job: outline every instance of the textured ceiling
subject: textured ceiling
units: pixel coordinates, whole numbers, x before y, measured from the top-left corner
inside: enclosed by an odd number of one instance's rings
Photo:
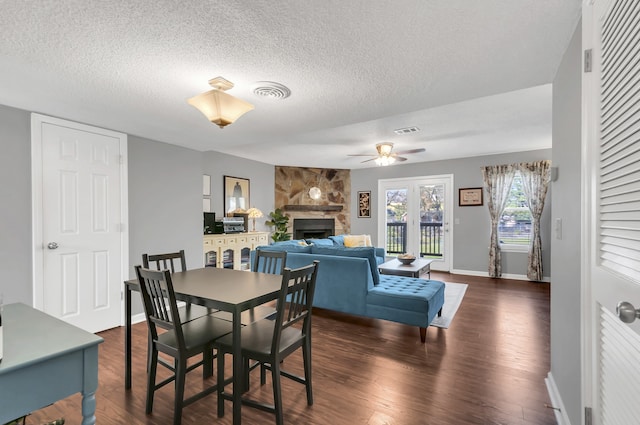
[[[551,147],[551,83],[579,18],[581,0],[416,0],[284,1],[262,0],[217,2],[201,0],[181,1],[0,0],[0,103],[203,151],[213,150],[278,165],[353,168],[376,165],[348,154],[375,153],[375,143],[393,141],[396,150],[426,148],[426,152],[409,156],[409,162],[545,148]],[[209,89],[207,80],[220,75],[236,84],[229,93],[254,104],[256,108],[225,129],[218,129],[185,100]],[[257,81],[276,81],[289,87],[292,96],[283,100],[257,97],[250,89]],[[409,126],[418,126],[421,132],[399,136],[392,130]]]

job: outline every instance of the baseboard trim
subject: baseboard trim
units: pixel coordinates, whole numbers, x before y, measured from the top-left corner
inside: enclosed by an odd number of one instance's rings
[[[545,377],[545,382],[551,402],[552,407],[554,407],[554,412],[556,420],[558,425],[571,425],[570,421],[567,414],[558,389],[555,383],[555,381],[551,372],[549,372],[546,379]]]
[[[452,269],[450,273],[455,274],[467,275],[472,276],[485,277],[489,278],[488,272],[484,272],[469,270],[456,269]],[[526,275],[514,274],[503,274],[500,278],[516,280],[530,281]],[[542,282],[550,282],[550,277],[544,277]]]
[[[133,324],[135,324],[146,321],[146,318],[144,313],[140,313],[138,314],[132,315],[131,322]]]

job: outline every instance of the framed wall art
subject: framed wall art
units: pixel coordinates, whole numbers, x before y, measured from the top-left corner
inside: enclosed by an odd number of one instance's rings
[[[480,188],[459,188],[459,206],[483,206],[483,188],[479,187]]]
[[[358,218],[371,218],[371,191],[360,191],[356,194],[358,194]]]
[[[203,175],[203,196],[210,196],[211,194],[211,177],[208,175]]]
[[[224,187],[224,206],[225,216],[231,215],[235,212],[244,212],[250,208],[250,180],[248,179],[230,176],[223,176],[224,180],[223,189]]]

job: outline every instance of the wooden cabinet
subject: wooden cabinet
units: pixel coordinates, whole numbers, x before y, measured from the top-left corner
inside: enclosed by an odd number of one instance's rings
[[[245,232],[247,233],[224,234],[204,235],[203,245],[203,249],[205,261],[205,266],[224,268],[232,268],[238,270],[250,270],[249,257],[250,251],[261,245],[268,245],[269,239],[269,232]]]

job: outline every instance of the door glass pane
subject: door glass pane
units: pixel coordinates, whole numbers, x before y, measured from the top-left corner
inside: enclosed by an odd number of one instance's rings
[[[406,252],[407,244],[407,189],[388,189],[385,191],[386,205],[386,252],[389,254],[397,254]]]
[[[444,199],[444,184],[437,184],[435,185],[420,185],[420,257],[433,258],[441,258],[444,252],[443,221],[445,204]]]

